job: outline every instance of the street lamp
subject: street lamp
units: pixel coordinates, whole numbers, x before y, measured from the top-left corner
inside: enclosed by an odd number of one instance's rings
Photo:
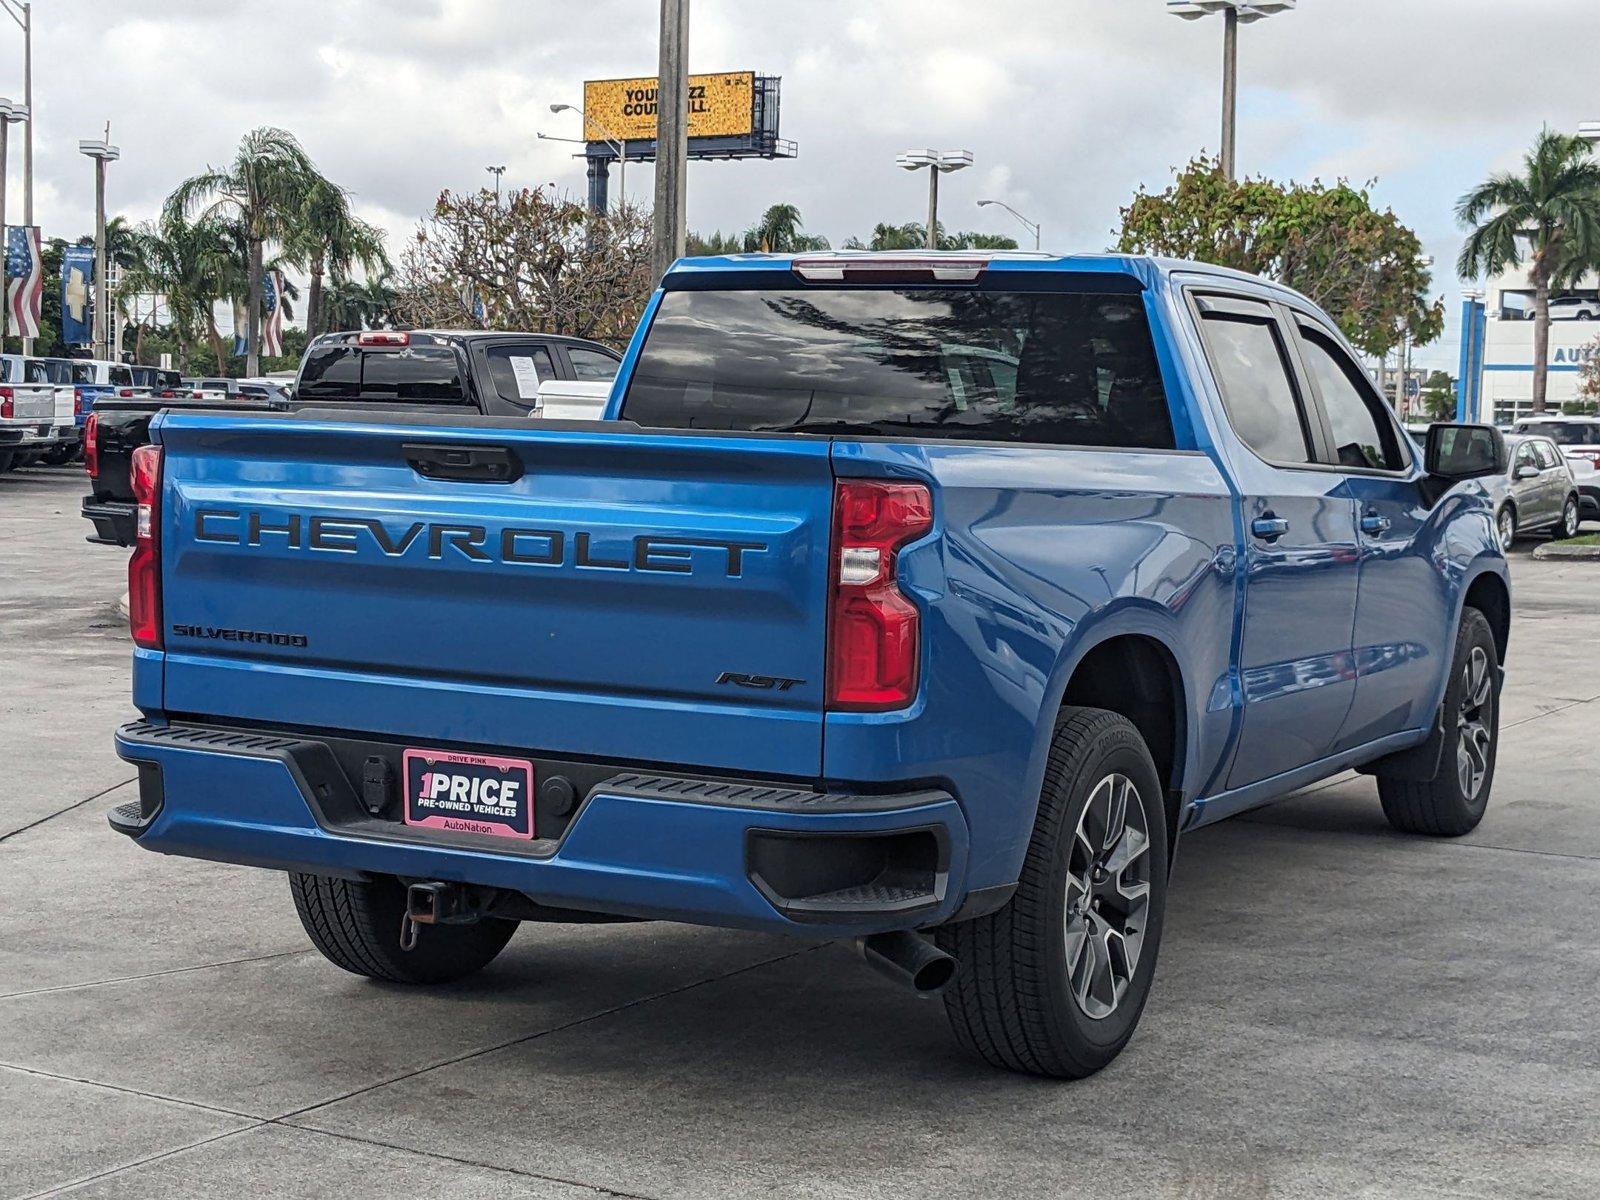
[[[1035,243],[1035,251],[1040,250],[1042,224],[1030,221],[1015,209],[1003,201],[991,199],[981,199],[976,202],[979,207],[983,207],[992,205],[1002,207],[1021,223],[1025,229],[1032,233]]]
[[[927,249],[937,250],[937,224],[938,180],[940,174],[963,169],[973,164],[973,152],[969,150],[949,151],[940,151],[925,148],[905,151],[896,158],[896,164],[908,171],[929,169],[929,210],[926,234]]]
[[[1581,122],[1576,133],[1578,137],[1590,143],[1591,147],[1600,149],[1600,121]]]
[[[1237,72],[1238,60],[1238,27],[1294,8],[1298,0],[1167,0],[1167,11],[1186,20],[1196,20],[1221,12],[1225,18],[1222,146],[1222,168],[1229,181],[1236,179]]]
[[[9,130],[11,124],[26,121],[30,112],[26,105],[18,105],[5,98],[0,98],[0,347],[6,334],[9,282],[7,277],[9,252],[9,240],[6,231],[6,184],[8,160]]]
[[[501,195],[501,178],[508,167],[504,165],[497,166],[488,166],[485,168],[486,172],[492,174],[495,178],[495,193],[496,205],[499,206]]]
[[[107,164],[120,158],[120,150],[105,140],[81,140],[79,144],[79,152],[95,161],[96,218],[95,235],[95,281],[96,293],[94,334],[98,358],[104,360],[110,357],[108,332],[110,323],[108,296],[106,251],[105,184]]]
[[[31,4],[25,0],[0,0],[0,5],[22,32],[24,40],[23,76],[24,98],[21,110],[26,120],[24,148],[24,226],[30,227],[34,224],[33,179],[34,138]],[[33,352],[33,338],[27,336],[23,341],[23,353],[30,356]],[[0,294],[0,304],[5,301]]]
[[[625,209],[626,201],[625,176],[627,156],[627,139],[614,138],[608,129],[597,120],[589,117],[581,107],[563,103],[554,103],[549,106],[552,113],[557,114],[570,111],[579,115],[584,127],[583,132],[587,136],[589,126],[593,126],[601,135],[600,139],[610,146],[617,152],[619,160],[618,200],[618,210]]]

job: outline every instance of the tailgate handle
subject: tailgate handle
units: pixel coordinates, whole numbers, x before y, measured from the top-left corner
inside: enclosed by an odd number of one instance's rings
[[[425,478],[445,481],[509,483],[521,477],[523,470],[521,461],[509,447],[500,446],[407,443],[402,446],[407,462]]]

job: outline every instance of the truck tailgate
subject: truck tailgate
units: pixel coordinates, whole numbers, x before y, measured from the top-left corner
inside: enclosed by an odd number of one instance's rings
[[[169,413],[158,426],[163,455],[164,707],[170,712],[406,737],[423,746],[440,741],[810,777],[820,770],[832,474],[826,440],[638,433],[625,426],[552,426],[497,419],[418,425]],[[472,479],[474,461],[515,464],[510,483]],[[751,687],[751,678],[792,683]]]
[[[10,403],[8,415],[13,423],[31,423],[39,421],[51,422],[55,415],[55,391],[50,384],[34,385],[13,385],[0,389],[0,393],[8,394]]]

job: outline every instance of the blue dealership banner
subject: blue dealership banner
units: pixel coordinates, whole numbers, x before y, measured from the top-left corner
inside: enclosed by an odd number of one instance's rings
[[[61,275],[62,322],[61,341],[68,345],[86,345],[92,342],[92,308],[91,289],[94,282],[94,246],[68,245],[63,252]]]

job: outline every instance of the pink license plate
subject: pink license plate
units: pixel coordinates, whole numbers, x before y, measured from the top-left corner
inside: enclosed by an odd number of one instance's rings
[[[408,825],[436,829],[526,840],[534,838],[533,804],[534,770],[531,761],[430,749],[407,749],[402,756],[405,794],[404,819]]]

